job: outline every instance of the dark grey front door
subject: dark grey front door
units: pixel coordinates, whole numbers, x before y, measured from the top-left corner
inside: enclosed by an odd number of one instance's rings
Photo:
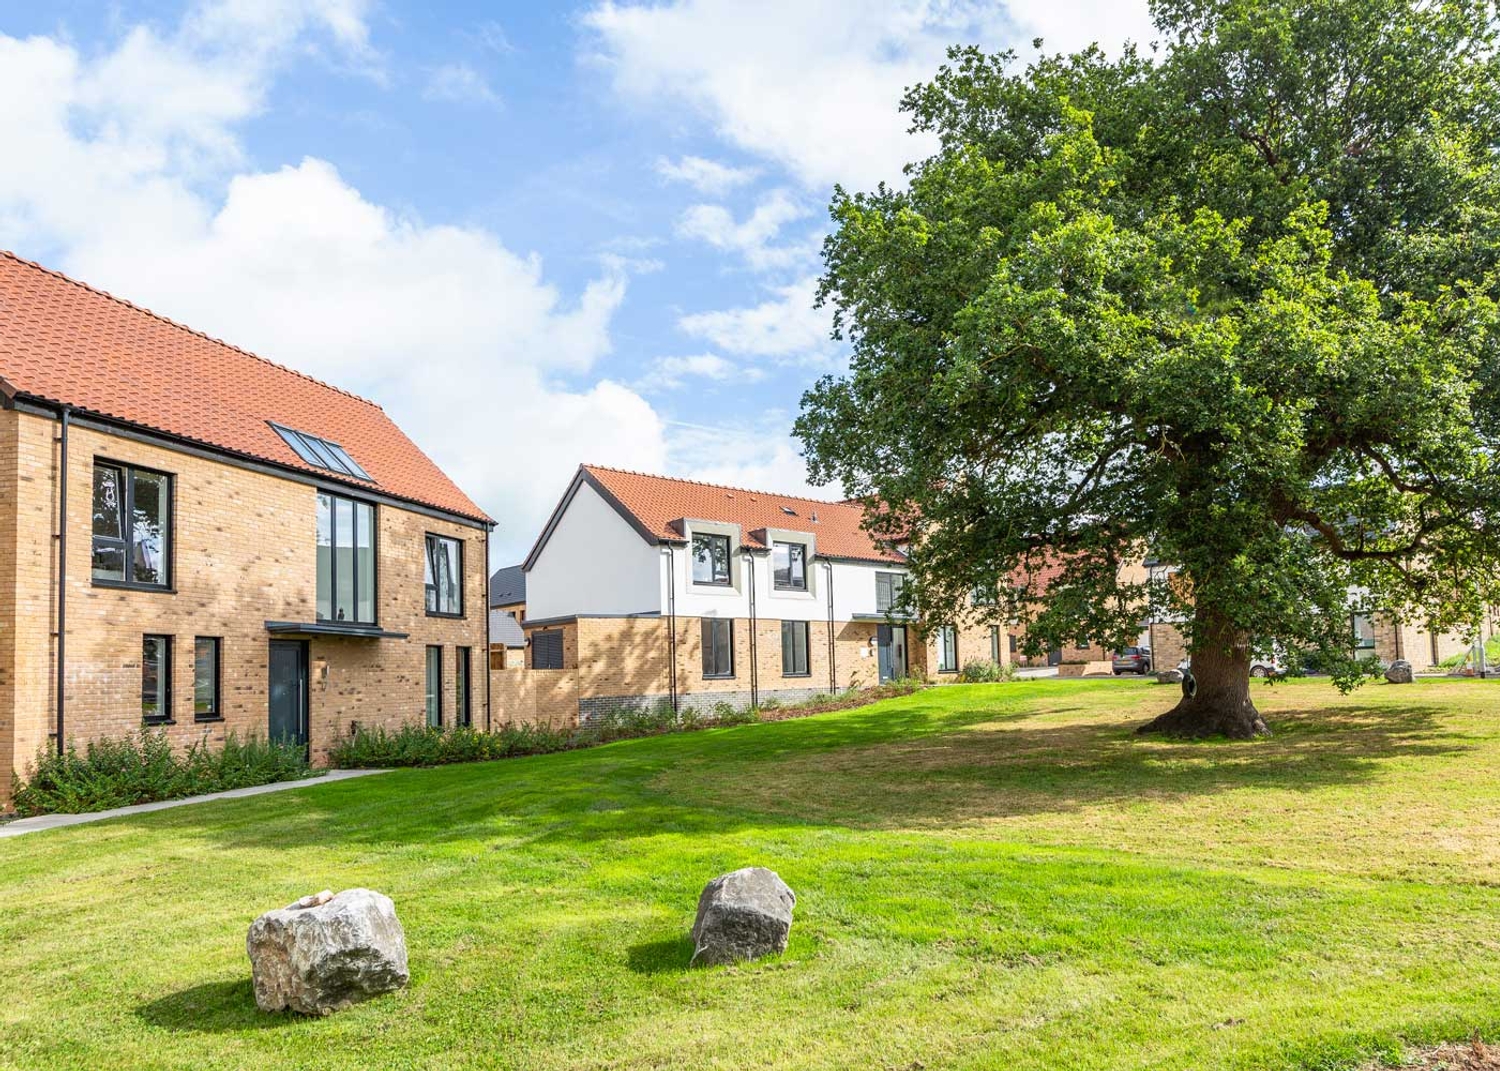
[[[271,640],[269,647],[269,733],[270,739],[308,745],[308,664],[306,643],[299,641]]]
[[[906,675],[908,669],[906,646],[906,630],[904,626],[879,625],[877,629],[877,648],[879,680],[883,682]]]

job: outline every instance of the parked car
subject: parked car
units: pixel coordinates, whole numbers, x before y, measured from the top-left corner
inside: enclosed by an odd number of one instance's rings
[[[1286,675],[1288,668],[1278,654],[1269,658],[1253,656],[1248,674],[1254,678],[1261,678]],[[1191,672],[1191,658],[1187,657],[1180,662],[1177,668],[1184,673]]]
[[[1118,675],[1129,672],[1144,675],[1152,671],[1151,648],[1142,646],[1127,647],[1116,653],[1112,661],[1113,674]]]

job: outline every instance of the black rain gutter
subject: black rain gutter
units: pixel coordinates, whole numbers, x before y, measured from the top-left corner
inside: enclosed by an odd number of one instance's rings
[[[56,675],[56,744],[59,757],[65,753],[66,618],[68,503],[69,433],[72,412],[69,406],[60,406],[59,466],[60,464],[57,549],[58,559]]]

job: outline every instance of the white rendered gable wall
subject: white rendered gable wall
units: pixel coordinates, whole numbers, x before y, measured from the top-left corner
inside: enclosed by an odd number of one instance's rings
[[[649,545],[639,533],[586,482],[581,482],[528,574],[526,618],[536,620],[579,614],[625,615],[661,611],[659,548]]]

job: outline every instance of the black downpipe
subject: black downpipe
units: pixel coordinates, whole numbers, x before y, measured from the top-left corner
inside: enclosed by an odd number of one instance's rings
[[[758,671],[756,597],[754,558],[753,554],[745,554],[748,575],[747,582],[749,597],[749,640],[751,707],[758,707]]]
[[[830,694],[837,694],[835,619],[832,561],[825,561],[827,596],[828,630],[828,649],[830,673]]]
[[[65,750],[66,617],[67,567],[69,431],[71,418],[71,409],[65,405],[60,411],[60,429],[59,448],[60,460],[58,529],[57,652],[56,681],[56,737],[58,754],[62,755]]]
[[[675,602],[675,553],[672,547],[668,546],[665,551],[668,562],[668,590],[667,594],[669,625],[668,645],[669,665],[669,685],[671,705],[674,716],[678,713],[677,648]]]

